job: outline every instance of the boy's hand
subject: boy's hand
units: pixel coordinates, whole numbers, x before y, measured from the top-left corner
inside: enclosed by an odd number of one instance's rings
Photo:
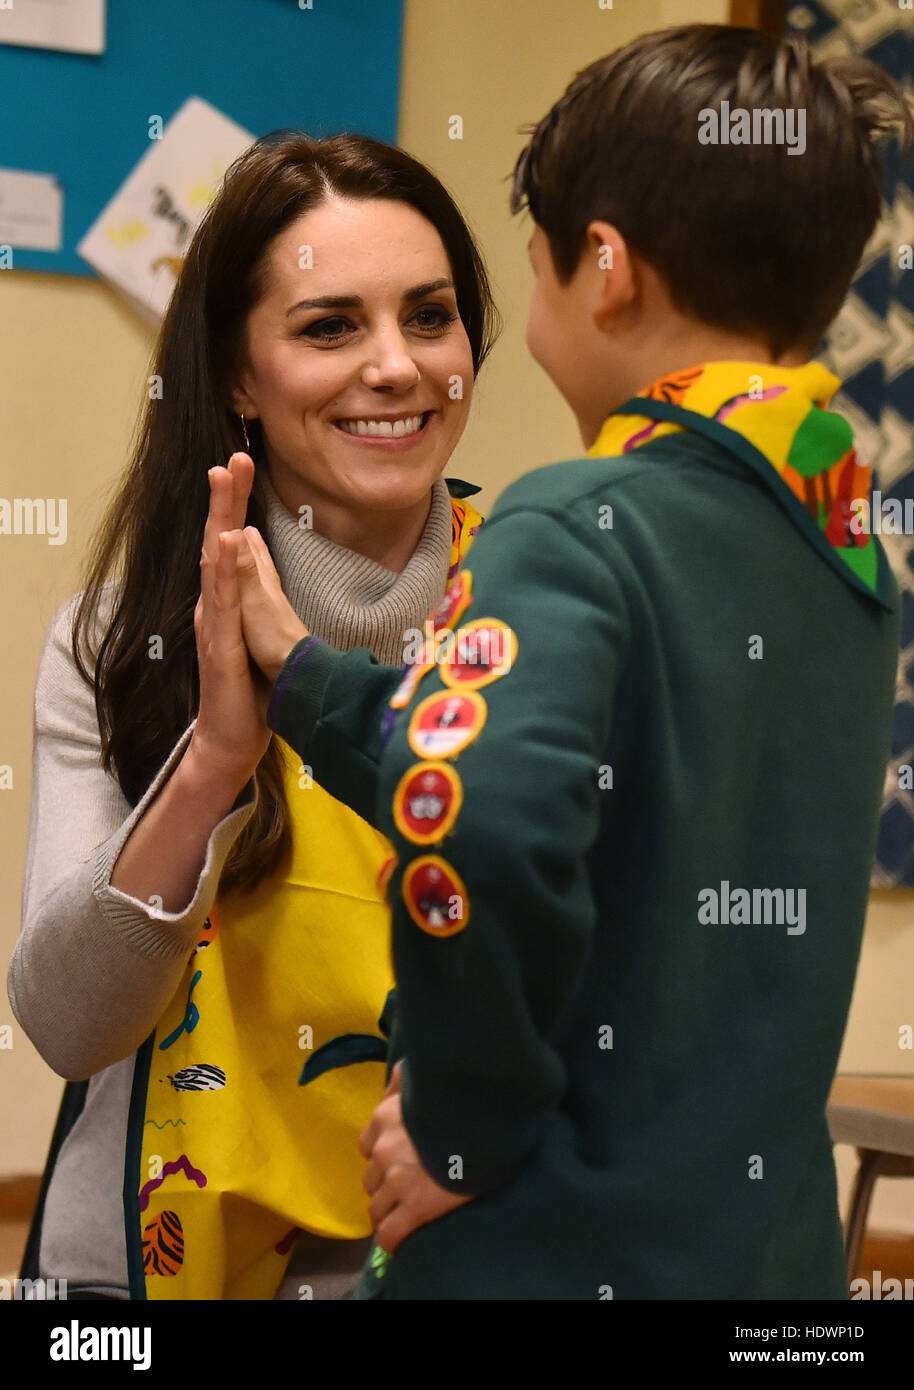
[[[309,633],[284,594],[281,582],[267,547],[256,528],[250,526],[241,531],[233,531],[223,538],[222,544],[231,547],[234,551],[241,602],[243,635],[250,655],[272,686],[293,647]]]
[[[402,1120],[401,1105],[401,1064],[398,1060],[394,1068],[389,1085],[360,1138],[359,1151],[370,1161],[362,1184],[372,1198],[370,1209],[376,1243],[389,1254],[393,1253],[407,1236],[423,1225],[473,1200],[472,1196],[448,1192],[432,1179],[423,1166]]]

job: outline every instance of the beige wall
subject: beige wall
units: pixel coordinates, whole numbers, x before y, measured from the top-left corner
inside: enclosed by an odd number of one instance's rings
[[[529,275],[525,252],[529,222],[509,216],[505,181],[520,145],[519,127],[541,115],[579,67],[642,31],[689,20],[724,21],[727,0],[619,0],[607,11],[592,0],[407,0],[400,140],[433,167],[455,193],[485,249],[506,330],[481,376],[471,423],[448,471],[482,484],[481,509],[486,512],[504,486],[532,465],[580,452],[574,421],[550,383],[524,353],[523,334]],[[0,496],[68,497],[68,542],[53,548],[37,537],[3,537],[0,543],[0,618],[7,675],[0,693],[0,763],[13,766],[14,788],[1,793],[3,835],[0,839],[0,957],[5,967],[16,936],[29,811],[33,683],[43,635],[56,606],[78,588],[79,570],[103,502],[123,465],[145,378],[151,336],[129,309],[97,281],[12,271],[0,275]],[[910,982],[914,975],[914,894],[875,894],[842,1068],[910,1073],[912,1057],[897,1050],[897,1023],[910,1018]],[[61,1087],[16,1026],[12,1051],[0,1050],[0,1175],[38,1170],[43,1160]],[[876,1198],[876,1223],[914,1231],[911,1184],[884,1182]],[[449,116],[463,117],[463,140],[448,139]],[[0,1025],[13,1021],[4,996],[0,996]],[[842,1153],[842,1185],[846,1191],[848,1162]]]

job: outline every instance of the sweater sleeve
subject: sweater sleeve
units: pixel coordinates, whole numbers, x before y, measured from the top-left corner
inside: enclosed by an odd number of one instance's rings
[[[381,665],[366,647],[343,653],[312,635],[294,646],[275,682],[267,714],[267,724],[297,752],[322,787],[378,829],[377,805],[378,767],[388,728],[388,700],[402,678],[402,669]]]
[[[587,535],[586,522],[526,508],[492,515],[469,557],[473,600],[457,627],[465,632],[474,619],[514,633],[516,653],[498,677],[477,682],[465,657],[466,684],[442,663],[424,678],[402,716],[383,760],[380,799],[396,808],[397,824],[383,825],[400,857],[389,886],[397,994],[397,1050],[403,1057],[403,1118],[423,1164],[440,1185],[476,1194],[509,1181],[542,1141],[555,1118],[567,1083],[558,1043],[592,946],[596,907],[588,861],[607,796],[604,761],[629,637],[628,609],[602,544]],[[459,812],[441,840],[422,844],[431,812],[422,793],[411,803],[408,780],[435,764],[436,750],[460,784]],[[462,686],[484,718],[470,717],[463,747],[422,742],[437,700],[448,728]]]
[[[132,810],[113,775],[101,765],[101,745],[93,693],[77,671],[69,645],[76,598],[59,608],[43,645],[35,692],[31,812],[22,898],[22,929],[8,970],[8,993],[15,1017],[47,1063],[66,1080],[83,1080],[131,1054],[150,1033],[178,985],[187,960],[214,901],[221,872],[233,844],[253,812],[256,802],[255,783],[249,782],[232,811],[213,828],[193,897],[181,913],[164,912],[111,886],[111,871],[126,841],[183,756],[196,723],[184,731],[142,799]]]

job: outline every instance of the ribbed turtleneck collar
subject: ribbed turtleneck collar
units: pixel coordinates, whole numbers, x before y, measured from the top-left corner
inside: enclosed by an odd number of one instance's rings
[[[298,519],[279,499],[264,469],[259,480],[264,498],[266,540],[289,601],[309,631],[343,651],[362,646],[369,648],[382,664],[401,666],[404,660],[403,633],[408,629],[421,629],[445,591],[452,537],[452,505],[446,481],[440,477],[433,484],[430,510],[421,537],[405,568],[399,573],[298,524]]]

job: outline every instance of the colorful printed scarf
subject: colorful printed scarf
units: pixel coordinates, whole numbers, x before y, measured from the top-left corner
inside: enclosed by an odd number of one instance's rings
[[[862,500],[869,506],[872,468],[857,461],[850,424],[824,407],[841,385],[839,378],[815,361],[800,367],[782,367],[763,363],[723,361],[701,364],[664,376],[633,398],[662,402],[694,412],[736,432],[762,453],[815,523],[832,550],[874,594],[878,585],[878,556],[873,537],[863,522]],[[628,402],[630,413],[610,415],[589,452],[592,456],[624,455],[643,444],[687,428],[687,424],[638,416]]]

